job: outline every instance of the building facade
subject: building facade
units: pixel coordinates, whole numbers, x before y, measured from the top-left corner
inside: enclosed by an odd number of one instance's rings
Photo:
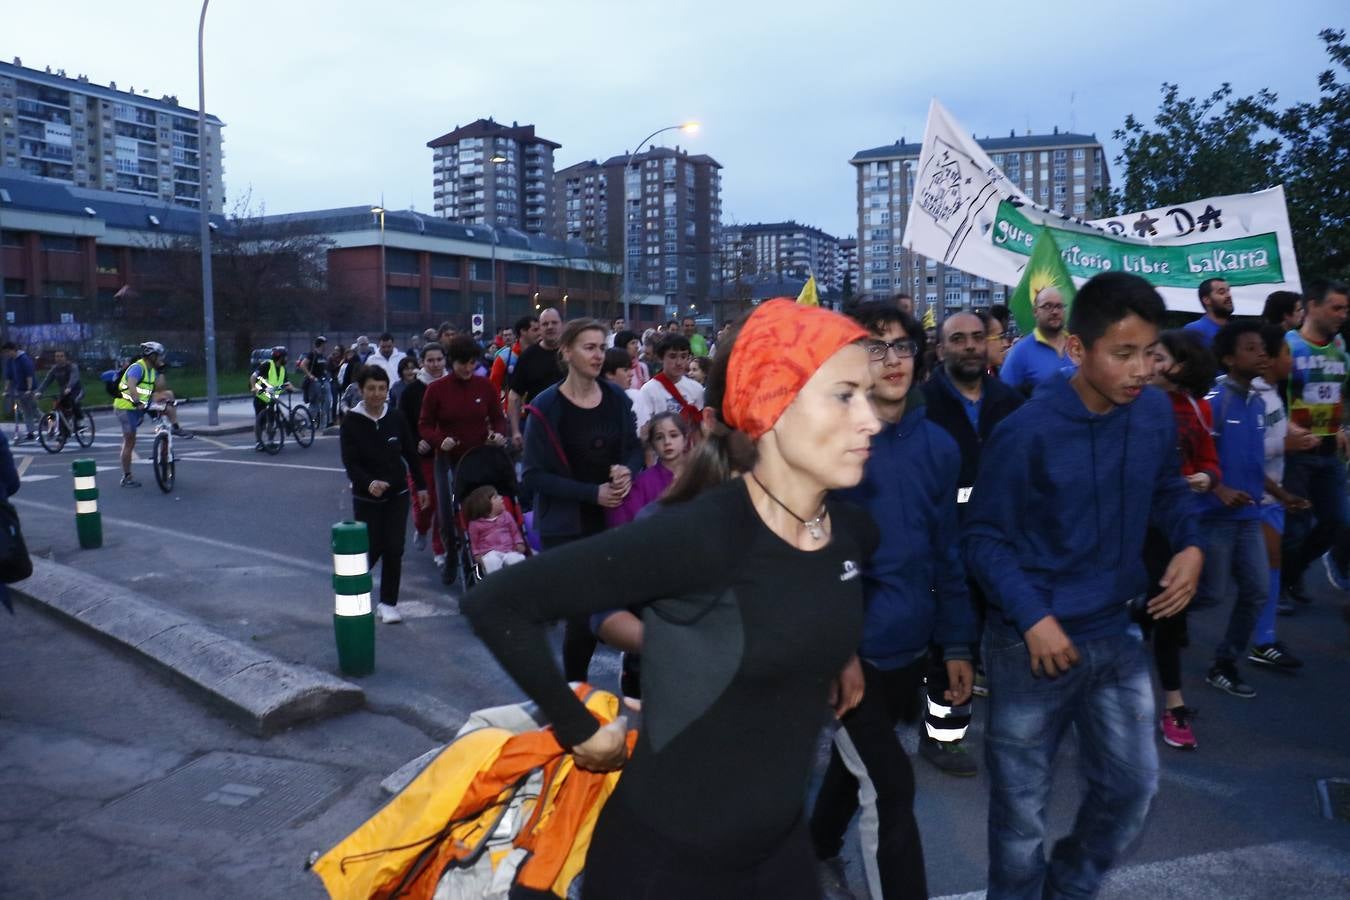
[[[1012,288],[951,268],[902,248],[906,216],[911,202],[915,175],[922,144],[901,142],[860,151],[849,162],[855,167],[858,220],[857,251],[860,281],[855,279],[855,292],[883,298],[901,292],[914,296],[919,313],[931,307],[940,321],[947,311],[1006,302]],[[1038,203],[1077,217],[1089,216],[1093,194],[1109,188],[1109,175],[1102,145],[1094,135],[1060,133],[1056,127],[1054,133],[979,140],[979,144],[1014,185]]]
[[[758,223],[722,227],[720,251],[721,278],[731,281],[749,274],[757,275],[772,274],[802,278],[815,274],[818,290],[834,292],[842,289],[843,275],[839,265],[839,240],[819,229],[789,221],[777,223]]]
[[[307,270],[319,272],[320,284],[306,284],[315,305],[299,316],[286,316],[284,284],[260,301],[278,314],[270,318],[311,330],[343,329],[376,335],[386,327],[402,337],[447,320],[466,330],[475,314],[483,315],[488,333],[539,307],[557,306],[568,316],[610,317],[618,314],[618,270],[584,245],[521,232],[455,224],[410,211],[386,211],[382,217],[367,205],[234,220],[212,216],[216,252],[230,245],[241,255],[266,252],[297,235],[323,259]],[[56,183],[6,169],[0,172],[0,319],[8,336],[34,346],[77,346],[96,340],[117,345],[116,335],[201,325],[200,264],[197,251],[198,213],[158,201]],[[217,298],[217,327],[224,331],[233,312],[229,307],[231,266],[217,265],[214,270]]]
[[[622,262],[626,228],[630,302],[639,305],[632,318],[647,323],[694,309],[701,315],[708,312],[716,276],[721,214],[721,165],[708,155],[693,155],[679,148],[654,147],[632,157],[632,167],[625,170],[629,157],[621,154],[601,163],[593,160],[566,167],[555,176],[554,198],[559,217],[557,235],[566,239],[583,241],[604,251],[609,258]]]
[[[840,240],[838,262],[837,267],[840,273],[841,285],[846,275],[854,296],[861,292],[861,286],[858,259],[857,240],[851,236]]]
[[[537,136],[533,125],[503,125],[489,118],[477,120],[428,142],[427,146],[433,150],[433,195],[435,215],[462,224],[514,228],[529,234],[550,235],[555,232],[553,211],[554,151],[562,145]]]
[[[116,87],[115,81],[106,87],[91,83],[86,76],[67,77],[66,72],[25,68],[17,57],[13,63],[0,63],[0,165],[32,175],[80,186],[127,193],[196,209],[205,195],[210,211],[221,212],[224,204],[222,122],[209,114],[206,120],[206,147],[198,147],[197,111],[179,105],[176,97],[166,95],[158,100]]]

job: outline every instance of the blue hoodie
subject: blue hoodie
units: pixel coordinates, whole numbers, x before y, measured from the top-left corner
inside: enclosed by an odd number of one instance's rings
[[[1072,638],[1093,638],[1122,632],[1128,624],[1127,602],[1150,591],[1141,555],[1148,524],[1161,528],[1176,549],[1199,545],[1197,523],[1188,501],[1190,491],[1180,475],[1175,422],[1169,400],[1161,391],[1148,386],[1135,402],[1098,415],[1088,411],[1066,377],[1059,374],[1038,388],[1031,399],[1001,422],[984,448],[980,472],[965,520],[962,547],[965,561],[1003,617],[1023,633],[1047,615],[1053,615]]]
[[[959,552],[957,489],[961,458],[956,442],[943,428],[928,420],[922,392],[914,390],[899,422],[885,427],[872,439],[872,452],[859,486],[838,493],[841,498],[865,507],[879,528],[882,540],[863,570],[866,615],[860,656],[879,669],[894,669],[911,663],[933,643],[941,645],[948,659],[968,659],[977,636],[976,617]]]

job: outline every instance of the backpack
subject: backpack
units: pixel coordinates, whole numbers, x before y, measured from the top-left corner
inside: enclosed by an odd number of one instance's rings
[[[112,369],[104,371],[100,375],[100,380],[103,382],[105,389],[109,396],[115,399],[120,396],[119,385],[123,376],[131,364],[130,363],[120,369]]]
[[[564,899],[583,866],[598,814],[618,783],[621,772],[595,773],[576,768],[572,757],[560,747],[550,728],[540,725],[538,709],[531,703],[481,710],[471,715],[456,737],[382,809],[321,857],[308,863],[333,898],[414,898],[420,900],[505,900],[513,889]],[[579,683],[574,690],[600,722],[612,721],[620,710],[617,696]],[[630,754],[638,733],[630,730],[627,737]]]

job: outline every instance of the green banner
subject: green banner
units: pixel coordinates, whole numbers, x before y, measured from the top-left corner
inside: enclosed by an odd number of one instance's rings
[[[1221,278],[1233,285],[1280,283],[1284,280],[1276,233],[1268,233],[1232,239],[1182,245],[1160,245],[1148,246],[1102,234],[1086,234],[1045,225],[1053,235],[1066,268],[1073,276],[1088,278],[1105,271],[1120,271],[1138,275],[1159,287],[1195,288],[1207,278]],[[1028,257],[1042,228],[1023,215],[1015,204],[1001,200],[990,238],[994,246]]]

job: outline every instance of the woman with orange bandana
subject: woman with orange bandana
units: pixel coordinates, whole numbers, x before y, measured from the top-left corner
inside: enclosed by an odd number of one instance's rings
[[[814,858],[804,824],[803,806],[818,737],[834,680],[859,643],[864,612],[860,568],[879,540],[874,526],[861,510],[827,497],[829,491],[858,484],[878,423],[866,396],[871,382],[863,329],[836,313],[779,299],[760,304],[720,354],[712,378],[725,378],[723,408],[708,412],[714,434],[696,453],[725,454],[731,444],[753,445],[755,461],[740,479],[731,480],[655,515],[544,554],[495,575],[462,601],[475,629],[507,671],[547,715],[559,740],[585,769],[627,768],[600,816],[588,855],[582,898],[716,898],[806,900],[820,896]],[[627,761],[623,720],[601,728],[568,688],[546,641],[550,621],[620,607],[643,609],[643,728]]]

